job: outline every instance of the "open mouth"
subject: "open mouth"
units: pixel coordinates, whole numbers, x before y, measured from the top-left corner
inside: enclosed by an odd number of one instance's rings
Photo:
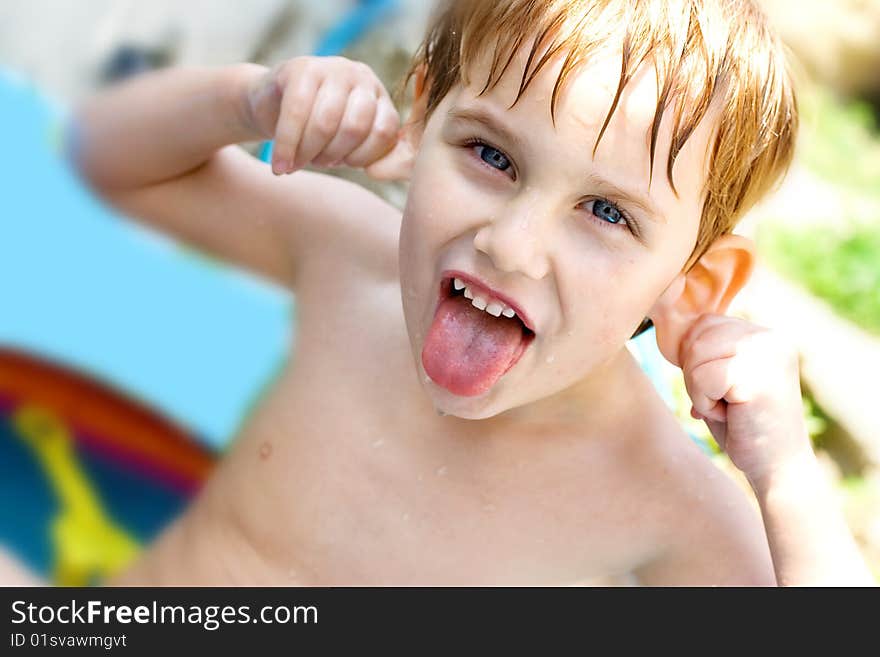
[[[484,394],[496,384],[501,377],[519,361],[536,336],[529,322],[513,304],[469,278],[453,276],[446,276],[441,280],[438,303],[431,327],[426,336],[422,354],[422,362],[427,374],[434,382],[459,396],[472,397]]]

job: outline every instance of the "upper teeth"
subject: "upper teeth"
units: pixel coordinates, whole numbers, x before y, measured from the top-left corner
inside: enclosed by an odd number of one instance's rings
[[[453,283],[455,291],[464,290],[464,297],[472,301],[472,305],[477,308],[486,312],[496,317],[503,315],[508,318],[513,318],[516,314],[514,310],[501,301],[487,296],[480,292],[475,293],[462,279],[455,278]]]

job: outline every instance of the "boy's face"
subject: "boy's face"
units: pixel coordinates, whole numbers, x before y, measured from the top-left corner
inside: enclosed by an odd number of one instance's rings
[[[660,130],[652,182],[649,187],[649,136],[656,106],[657,88],[653,66],[644,66],[627,87],[593,158],[592,151],[618,85],[620,57],[595,57],[571,75],[558,102],[555,129],[548,108],[562,58],[545,67],[513,109],[527,53],[521,51],[497,86],[478,98],[489,69],[485,60],[472,67],[471,86],[456,85],[435,110],[421,134],[400,239],[400,270],[405,318],[421,381],[438,410],[464,418],[485,418],[561,392],[577,383],[602,385],[615,358],[662,293],[681,270],[696,243],[713,121],[703,121],[681,152],[675,164],[676,197],[665,174],[674,112],[666,111]],[[468,285],[456,291],[456,277]],[[492,127],[474,117],[487,117]]]

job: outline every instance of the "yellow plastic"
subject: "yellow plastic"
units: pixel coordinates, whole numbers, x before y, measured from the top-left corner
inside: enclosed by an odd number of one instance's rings
[[[93,488],[84,474],[75,454],[72,437],[66,427],[51,411],[35,406],[21,406],[13,415],[13,426],[21,439],[32,448],[59,502],[59,509],[51,524],[55,582],[65,586],[85,586],[97,583],[117,573],[132,561],[139,549],[138,542],[110,519]]]

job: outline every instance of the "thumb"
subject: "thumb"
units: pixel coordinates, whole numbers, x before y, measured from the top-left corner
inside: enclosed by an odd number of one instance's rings
[[[415,154],[407,139],[401,137],[388,153],[364,168],[365,173],[374,180],[381,181],[398,181],[410,179],[415,158]]]
[[[726,420],[722,421],[713,419],[705,416],[692,407],[690,413],[692,418],[699,420],[703,420],[707,426],[712,436],[722,451],[726,451],[726,444],[727,424]]]
[[[721,450],[726,452],[726,448],[727,426],[726,422],[721,422],[705,418],[704,421],[708,427],[713,437]]]

